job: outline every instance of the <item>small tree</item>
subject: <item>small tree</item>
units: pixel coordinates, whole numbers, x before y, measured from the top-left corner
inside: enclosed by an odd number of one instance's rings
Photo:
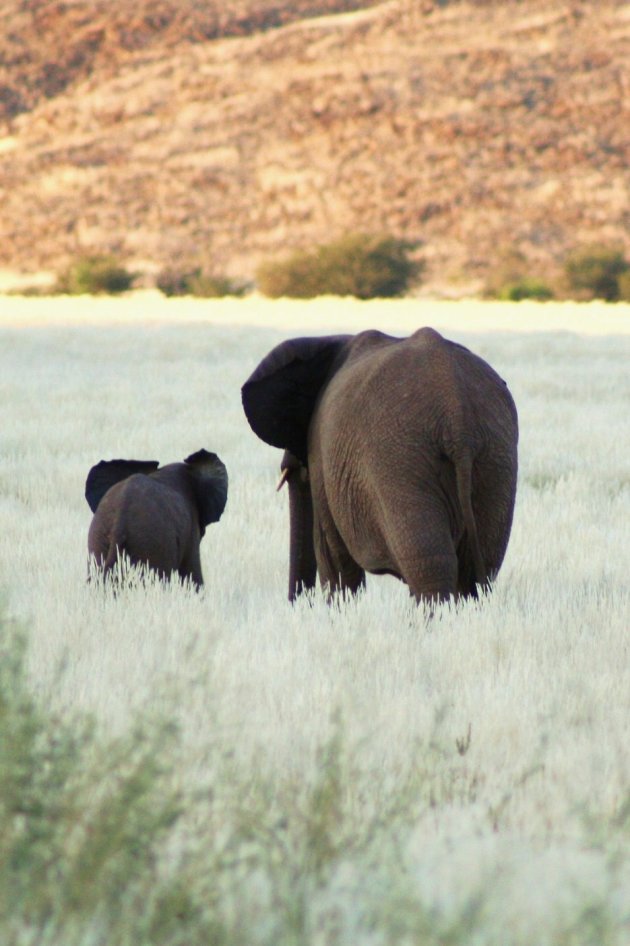
[[[120,264],[115,257],[108,255],[89,255],[80,258],[73,263],[58,277],[57,282],[53,288],[54,292],[73,295],[86,294],[118,294],[129,290],[133,283],[135,276]]]
[[[498,294],[498,298],[502,300],[513,301],[520,301],[526,299],[533,299],[539,301],[546,301],[552,299],[554,294],[551,288],[543,281],[534,277],[523,277],[515,282],[504,285]]]
[[[183,296],[189,294],[189,283],[192,273],[189,271],[184,271],[171,268],[164,268],[158,275],[156,281],[156,286],[162,293],[168,297],[177,296]]]
[[[495,263],[488,273],[486,280],[484,293],[486,297],[512,301],[518,301],[529,298],[541,301],[553,298],[554,293],[550,286],[540,278],[530,275],[532,264],[518,248],[512,245],[508,245],[497,252]]]
[[[528,268],[528,262],[522,251],[512,244],[508,244],[496,249],[491,267],[487,273],[485,285],[485,295],[492,298],[499,297],[505,287],[518,282],[526,276]]]
[[[618,279],[619,297],[618,295],[619,301],[630,302],[630,267],[628,270],[620,275]]]
[[[262,293],[273,298],[284,296],[298,298],[310,298],[325,294],[344,296],[349,295],[363,299],[400,296],[407,291],[412,281],[420,276],[422,267],[421,263],[409,259],[408,254],[413,245],[407,241],[388,236],[379,237],[362,234],[352,234],[331,243],[322,245],[310,252],[299,252],[282,261],[263,263],[257,270],[257,282]]]
[[[565,261],[565,271],[571,288],[587,298],[600,298],[610,301],[617,300],[620,295],[619,278],[630,269],[630,265],[625,259],[621,249],[599,245],[592,245],[575,250]]]
[[[158,289],[168,296],[179,296],[190,295],[203,298],[215,298],[227,296],[241,296],[245,294],[247,288],[245,284],[233,280],[228,277],[215,275],[198,268],[187,270],[176,270],[167,268],[159,274],[156,284]]]

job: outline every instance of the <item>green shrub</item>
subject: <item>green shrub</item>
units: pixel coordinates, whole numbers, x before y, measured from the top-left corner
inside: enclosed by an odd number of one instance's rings
[[[188,287],[189,281],[191,277],[191,273],[186,271],[176,270],[168,268],[161,271],[157,277],[156,282],[156,286],[166,297],[189,295],[190,291]]]
[[[136,276],[124,267],[112,255],[88,255],[80,258],[69,266],[65,272],[60,275],[52,291],[57,293],[73,295],[86,294],[119,294],[130,289]]]
[[[6,290],[5,294],[9,296],[36,297],[44,297],[59,291],[56,286],[52,287],[47,287],[36,285],[29,285],[18,288],[14,288]]]
[[[547,282],[540,278],[529,274],[532,264],[518,248],[512,245],[507,245],[497,251],[494,265],[487,274],[484,292],[485,297],[504,300],[517,301],[530,298],[542,301],[554,298],[554,292]]]
[[[618,298],[621,301],[630,302],[630,269],[628,269],[618,277],[618,289],[619,293]]]
[[[52,942],[87,942],[75,933],[82,926],[85,932],[97,917],[103,942],[123,942],[119,937],[136,923],[135,936],[126,941],[142,942],[142,926],[164,908],[164,899],[173,887],[159,872],[159,858],[182,812],[181,801],[171,784],[171,772],[164,761],[165,751],[175,736],[171,726],[136,721],[129,733],[113,740],[98,735],[94,725],[87,717],[57,715],[30,693],[25,666],[26,636],[0,615],[0,940],[14,942],[9,932],[20,928],[31,931],[26,939]],[[147,916],[139,917],[134,905],[147,903]]]
[[[413,245],[407,241],[391,237],[379,237],[362,234],[353,234],[331,243],[322,245],[310,252],[299,252],[282,261],[262,263],[257,272],[257,282],[261,292],[270,297],[312,298],[321,295],[353,296],[363,299],[400,296],[408,290],[413,280],[419,278],[422,268],[420,263],[409,259],[408,254]]]
[[[228,277],[215,275],[198,268],[187,270],[178,270],[167,268],[159,274],[156,282],[157,288],[167,296],[179,296],[190,295],[203,298],[215,298],[227,296],[241,296],[245,294],[247,288],[245,284],[232,280]]]
[[[244,296],[246,289],[244,284],[235,282],[227,277],[216,276],[208,273],[199,272],[194,274],[190,281],[190,291],[193,296],[205,298],[215,298],[227,296]]]
[[[498,293],[498,298],[503,300],[512,301],[520,301],[524,299],[532,299],[540,301],[545,301],[553,298],[554,294],[551,288],[543,281],[533,277],[524,277],[514,282],[506,284]]]
[[[565,272],[571,289],[577,292],[582,298],[600,298],[609,301],[614,301],[620,298],[619,278],[630,269],[630,265],[625,259],[622,251],[617,248],[600,245],[592,245],[575,250],[565,261]]]
[[[522,252],[512,245],[508,245],[497,249],[493,263],[486,276],[484,291],[484,296],[488,298],[501,298],[501,294],[507,286],[520,282],[527,274],[527,261]]]

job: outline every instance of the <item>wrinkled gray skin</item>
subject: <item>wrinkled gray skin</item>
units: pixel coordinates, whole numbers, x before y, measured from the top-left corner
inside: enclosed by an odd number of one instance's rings
[[[219,520],[226,504],[228,483],[226,468],[217,455],[201,449],[181,463],[173,463],[160,468],[156,461],[134,461],[122,460],[102,461],[91,469],[87,477],[85,495],[94,514],[88,534],[88,550],[105,576],[113,568],[120,553],[124,552],[133,564],[144,564],[167,580],[175,572],[183,579],[190,579],[198,589],[203,585],[200,557],[200,543],[207,525]]]
[[[426,327],[406,339],[397,339],[373,330],[350,336],[292,339],[274,348],[242,387],[243,408],[254,432],[268,444],[285,449],[281,467],[290,487],[290,599],[315,585],[316,573],[330,594],[340,591],[356,592],[365,582],[365,572],[393,575],[406,582],[415,599],[435,602],[454,596],[477,596],[477,585],[487,586],[501,567],[510,534],[516,489],[518,426],[516,408],[505,383],[485,361]]]

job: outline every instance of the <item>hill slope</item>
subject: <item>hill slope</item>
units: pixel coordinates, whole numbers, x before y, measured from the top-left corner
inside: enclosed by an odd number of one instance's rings
[[[418,241],[432,281],[482,275],[502,249],[515,244],[543,271],[579,241],[620,241],[630,251],[628,185],[630,10],[623,0],[422,3],[417,0],[392,0],[375,5],[325,2],[230,4],[231,19],[212,21],[221,4],[134,2],[119,0],[49,4],[40,1],[16,5],[16,28],[10,34],[14,59],[4,49],[4,90],[23,88],[21,101],[4,92],[6,131],[0,142],[0,265],[28,270],[56,266],[80,251],[114,250],[131,262],[146,259],[155,265],[206,258],[220,271],[251,278],[258,260],[355,230],[386,231]],[[71,63],[57,58],[58,80],[46,86],[46,52],[66,48]],[[28,32],[28,15],[50,25]]]

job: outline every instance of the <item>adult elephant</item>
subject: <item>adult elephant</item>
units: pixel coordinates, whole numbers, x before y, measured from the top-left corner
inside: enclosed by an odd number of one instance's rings
[[[511,530],[517,477],[518,414],[506,384],[484,360],[430,328],[422,328],[406,339],[395,338],[376,331],[327,337],[290,339],[272,349],[242,387],[243,407],[253,431],[268,444],[285,449],[282,468],[290,490],[290,556],[289,599],[314,586],[317,572],[328,591],[357,591],[365,582],[365,572],[394,575],[405,582],[417,600],[440,601],[456,595],[477,597],[477,585],[487,586],[501,567]]]
[[[160,468],[157,461],[114,460],[102,461],[91,469],[86,480],[85,496],[94,514],[88,533],[88,551],[104,574],[110,572],[121,554],[125,553],[133,564],[144,564],[165,579],[176,573],[183,579],[190,579],[197,588],[203,585],[200,557],[200,543],[207,525],[219,520],[226,504],[228,483],[226,468],[217,455],[203,449],[191,455],[182,463],[173,463]]]

